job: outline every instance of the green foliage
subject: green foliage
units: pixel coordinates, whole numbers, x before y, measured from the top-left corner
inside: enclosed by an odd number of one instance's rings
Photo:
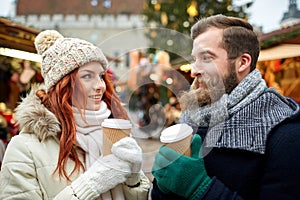
[[[147,27],[151,27],[146,32],[147,37],[149,38],[154,48],[158,47],[165,50],[171,49],[171,53],[176,54],[177,50],[182,50],[186,55],[185,48],[191,48],[192,42],[187,40],[184,36],[179,34],[183,34],[189,37],[191,27],[199,18],[206,17],[217,14],[222,14],[247,19],[248,16],[245,10],[252,5],[253,1],[239,5],[234,5],[232,0],[169,0],[146,0],[143,13],[146,18]],[[174,38],[172,45],[166,43],[167,41],[171,42],[169,37],[173,34]],[[168,29],[172,34],[165,30],[163,32],[161,28]],[[172,55],[174,59],[177,56]]]

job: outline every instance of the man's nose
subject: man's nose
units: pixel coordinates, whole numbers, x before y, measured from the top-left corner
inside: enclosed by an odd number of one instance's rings
[[[198,72],[199,70],[195,63],[192,63],[191,66],[191,76],[194,77],[200,72]]]

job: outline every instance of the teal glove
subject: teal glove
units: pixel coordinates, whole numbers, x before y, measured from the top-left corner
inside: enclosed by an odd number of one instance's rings
[[[153,167],[152,168],[152,173],[155,178],[157,182],[157,185],[162,192],[167,193],[171,192],[187,199],[198,199],[205,191],[208,187],[211,182],[211,178],[207,175],[200,149],[201,149],[202,141],[199,135],[195,134],[193,137],[191,147],[192,153],[191,157],[185,156],[180,154],[174,150],[166,146],[162,146],[159,151],[156,155]]]

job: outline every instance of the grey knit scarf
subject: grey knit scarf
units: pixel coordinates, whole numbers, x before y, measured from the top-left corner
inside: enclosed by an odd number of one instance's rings
[[[299,106],[294,102],[284,97],[274,90],[272,89],[268,89],[258,70],[254,70],[229,94],[224,94],[216,103],[193,110],[187,110],[183,112],[180,122],[186,123],[192,126],[195,130],[199,127],[208,127],[208,132],[205,138],[205,147],[217,147],[236,148],[260,153],[264,153],[267,136],[271,129],[279,123],[299,111]]]

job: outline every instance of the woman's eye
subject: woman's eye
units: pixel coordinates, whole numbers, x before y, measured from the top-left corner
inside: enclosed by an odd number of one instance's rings
[[[81,76],[81,78],[88,79],[92,77],[91,74],[88,74]]]

